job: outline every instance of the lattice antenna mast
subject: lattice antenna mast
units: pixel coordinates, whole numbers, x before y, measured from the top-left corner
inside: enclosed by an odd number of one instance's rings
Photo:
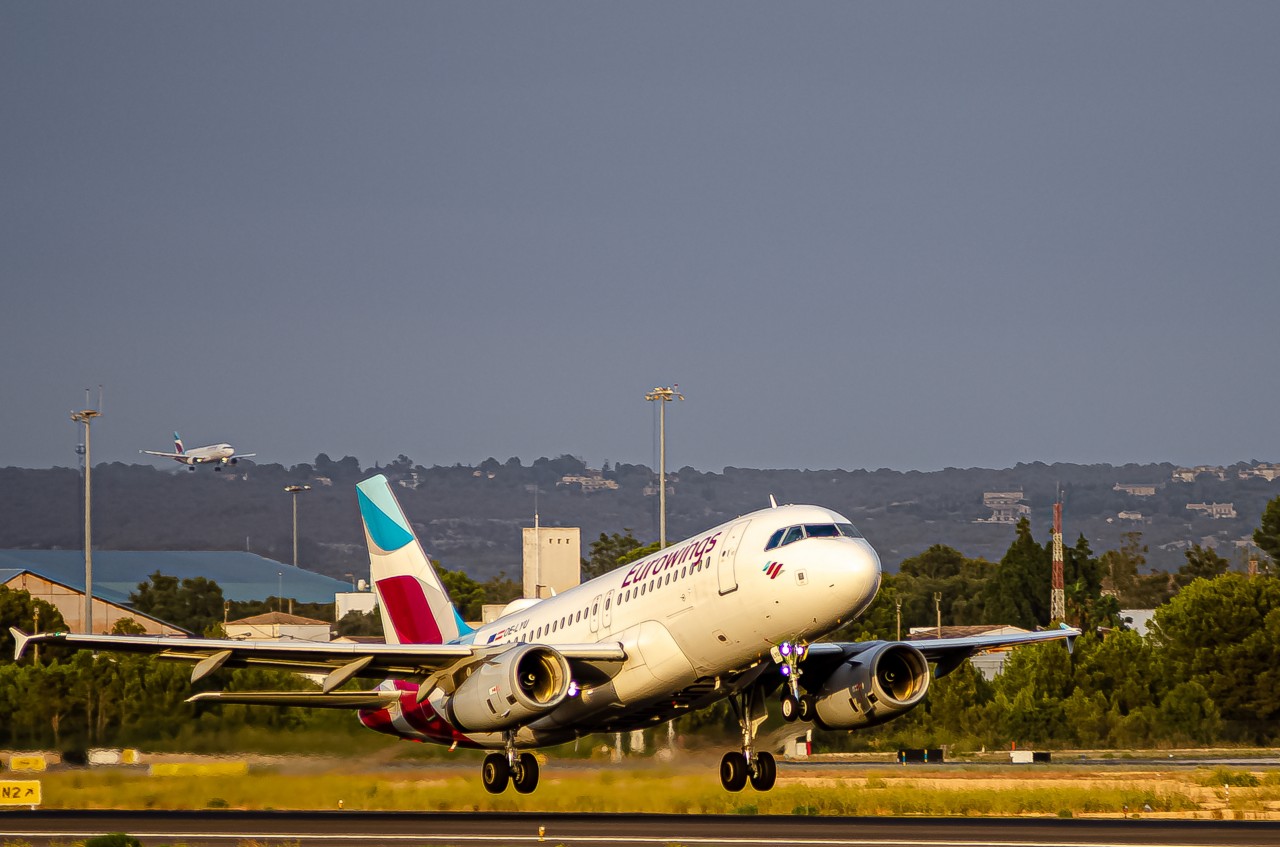
[[[1063,621],[1065,617],[1064,564],[1064,554],[1062,528],[1062,505],[1060,491],[1059,496],[1053,507],[1052,554],[1051,597],[1051,608],[1050,617],[1052,621]]]

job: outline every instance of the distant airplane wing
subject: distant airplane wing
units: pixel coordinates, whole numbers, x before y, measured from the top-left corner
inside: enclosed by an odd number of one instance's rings
[[[15,641],[15,658],[20,658],[30,643],[63,644],[81,649],[154,655],[163,659],[196,663],[191,675],[194,682],[224,667],[266,666],[281,670],[325,676],[322,689],[326,695],[356,676],[420,680],[431,679],[433,685],[441,683],[445,675],[516,646],[509,644],[494,647],[460,644],[353,644],[329,642],[205,639],[159,636],[91,635],[60,632],[29,635],[16,628],[9,629]],[[617,642],[550,645],[567,659],[575,676],[591,682],[612,677],[626,659],[626,650]]]
[[[167,458],[171,458],[175,459],[188,457],[184,454],[155,451],[139,450],[140,454],[144,454]]]
[[[902,642],[917,648],[928,661],[936,663],[934,674],[938,679],[956,669],[964,660],[982,652],[1043,642],[1064,640],[1069,651],[1073,648],[1075,638],[1081,634],[1080,630],[1062,624],[1059,628],[1040,631],[947,638],[918,639]],[[808,645],[804,666],[832,664],[852,656],[873,645],[885,642],[822,642]]]
[[[257,453],[237,453],[239,452],[233,454],[234,458],[240,459],[247,458],[256,457]]]

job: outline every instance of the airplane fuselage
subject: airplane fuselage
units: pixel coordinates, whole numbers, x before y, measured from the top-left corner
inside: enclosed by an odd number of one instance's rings
[[[841,514],[816,506],[783,506],[744,515],[550,598],[537,601],[476,630],[458,642],[504,649],[523,643],[547,644],[621,643],[629,659],[609,680],[584,686],[553,711],[517,730],[516,742],[522,746],[553,744],[602,728],[675,693],[742,672],[767,657],[775,645],[815,640],[865,611],[878,591],[881,573],[878,555]],[[407,738],[490,748],[503,747],[503,733],[460,733],[444,720],[446,694],[437,690],[419,705],[413,683],[396,683],[405,694],[388,709],[362,711],[361,720],[367,727]]]

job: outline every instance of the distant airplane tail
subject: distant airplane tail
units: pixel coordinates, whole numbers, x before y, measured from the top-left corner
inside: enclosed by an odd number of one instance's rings
[[[357,484],[357,495],[370,556],[371,580],[377,593],[385,638],[388,644],[434,644],[447,643],[472,632],[457,613],[438,575],[414,534],[385,476],[380,474]]]
[[[185,452],[183,444],[179,434],[175,430],[174,434],[175,452],[180,455],[184,454]]]

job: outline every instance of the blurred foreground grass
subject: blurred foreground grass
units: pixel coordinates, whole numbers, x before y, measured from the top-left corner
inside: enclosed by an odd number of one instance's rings
[[[299,773],[286,768],[255,766],[245,775],[222,777],[194,776],[153,777],[138,769],[104,768],[44,773],[44,808],[336,810],[616,812],[808,815],[981,815],[1120,816],[1127,806],[1129,815],[1216,818],[1280,818],[1280,773],[1242,772],[1233,778],[1219,770],[1093,772],[1073,767],[969,768],[954,765],[897,769],[848,767],[789,769],[784,765],[774,791],[729,793],[720,788],[713,761],[642,767],[559,767],[554,759],[544,767],[536,793],[489,795],[480,784],[478,768],[403,768],[365,770],[358,762]]]

